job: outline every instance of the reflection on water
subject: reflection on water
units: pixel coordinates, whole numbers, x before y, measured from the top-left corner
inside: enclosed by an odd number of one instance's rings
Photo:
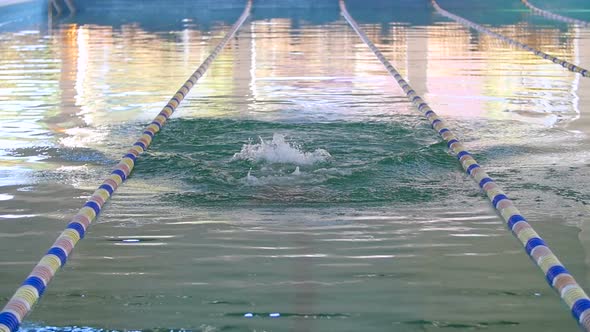
[[[263,1],[248,22],[228,45],[139,162],[130,180],[119,190],[24,326],[32,330],[72,330],[71,326],[111,329],[275,330],[317,331],[343,329],[414,331],[461,330],[536,331],[575,327],[567,312],[471,182],[364,44],[338,15],[336,4],[317,7],[277,8]],[[43,24],[1,25],[0,46],[0,247],[7,255],[0,260],[0,297],[5,301],[82,202],[196,66],[203,61],[241,11],[239,7],[200,10],[183,3],[157,21],[160,5],[146,4],[135,11],[112,2],[47,27]],[[349,7],[368,35],[407,79],[451,125],[552,246],[582,285],[588,285],[588,159],[590,83],[576,74],[433,14],[427,3],[413,1],[408,12],[393,5],[375,4],[378,13],[355,1]],[[457,13],[474,20],[485,17],[495,31],[582,66],[590,67],[590,30],[551,22],[501,8],[461,7]],[[305,162],[319,150],[321,159]]]

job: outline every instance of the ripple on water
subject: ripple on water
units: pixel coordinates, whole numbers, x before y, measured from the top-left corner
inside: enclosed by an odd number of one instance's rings
[[[246,121],[199,119],[192,120],[176,119],[171,121],[146,158],[138,161],[135,177],[156,176],[160,182],[171,181],[181,186],[180,191],[160,194],[164,200],[181,205],[196,204],[202,205],[297,204],[363,203],[374,204],[387,201],[401,203],[429,202],[447,196],[450,190],[447,179],[453,177],[457,166],[447,154],[444,144],[438,143],[426,126],[413,127],[406,122],[341,122],[322,124],[308,123],[304,124]],[[259,136],[260,143],[251,142]]]
[[[474,182],[470,181],[443,143],[395,85],[382,66],[338,16],[337,1],[316,1],[307,9],[300,0],[295,11],[271,9],[278,1],[259,1],[251,21],[238,33],[137,163],[132,177],[121,186],[24,324],[23,331],[242,331],[247,330],[342,331],[553,331],[575,329],[575,324],[499,219]],[[38,26],[0,33],[0,211],[2,251],[0,299],[5,303],[11,293],[136,137],[208,52],[242,9],[212,10],[225,1],[179,1],[173,7],[159,2],[87,2],[88,9],[47,29]],[[438,22],[425,1],[380,1],[378,11],[366,1],[350,1],[351,11],[372,39],[441,116],[538,227],[577,275],[584,276],[588,246],[586,224],[589,179],[585,113],[588,97],[587,82],[545,60],[524,55],[452,22]],[[532,43],[583,63],[588,62],[588,30],[533,19],[489,1],[479,17],[480,4],[462,1],[465,14]]]

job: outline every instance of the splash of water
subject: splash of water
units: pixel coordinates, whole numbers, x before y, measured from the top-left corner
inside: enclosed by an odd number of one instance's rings
[[[247,184],[254,185],[258,184],[259,182],[258,178],[250,174],[252,170],[250,169],[247,174],[245,181]]]
[[[275,133],[270,142],[260,138],[260,142],[256,144],[249,143],[243,146],[240,152],[234,154],[232,160],[246,160],[254,162],[283,163],[301,165],[309,165],[327,161],[331,156],[328,151],[321,149],[317,149],[312,152],[305,152],[301,150],[301,147],[290,143],[285,140],[285,135]]]

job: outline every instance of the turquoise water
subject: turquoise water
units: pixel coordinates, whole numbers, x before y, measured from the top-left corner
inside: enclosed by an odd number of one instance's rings
[[[424,119],[412,107],[376,58],[338,15],[337,3],[320,2],[279,7],[256,0],[252,18],[233,39],[138,161],[131,177],[116,193],[23,325],[24,331],[173,330],[226,331],[330,331],[334,330],[395,331],[534,331],[577,330],[574,320],[479,190]],[[216,45],[243,8],[203,0],[197,3],[180,3],[169,11],[154,2],[130,7],[123,2],[87,8],[74,17],[53,19],[53,23],[5,20],[0,23],[0,250],[0,299],[5,302],[79,208],[180,85]],[[424,1],[388,5],[355,1],[349,4],[350,13],[389,59],[452,128],[478,160],[498,182],[586,290],[590,282],[588,162],[590,87],[588,80],[442,18]],[[493,29],[585,67],[590,67],[590,30],[531,16],[518,3],[492,6],[486,2],[455,3],[440,1],[441,5]],[[589,20],[590,8],[574,3],[558,13]]]

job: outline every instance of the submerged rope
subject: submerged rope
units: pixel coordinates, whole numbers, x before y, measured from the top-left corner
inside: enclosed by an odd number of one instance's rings
[[[536,7],[526,0],[521,0],[525,6],[526,6],[530,9],[535,13],[537,14],[551,19],[568,23],[581,25],[586,27],[590,26],[590,22],[588,22],[581,20],[564,16],[559,15]]]
[[[446,142],[450,150],[456,155],[465,171],[479,184],[516,238],[522,243],[526,252],[543,272],[549,285],[555,289],[568,306],[581,327],[586,331],[590,331],[590,300],[584,291],[549,248],[543,240],[534,230],[508,197],[495,182],[476,161],[459,140],[447,127],[445,123],[412,88],[402,77],[399,73],[368,38],[347,11],[344,0],[340,0],[340,7],[344,18],[373,52],[394,78],[412,103],[430,122],[432,126]]]
[[[151,143],[154,136],[159,131],[191,89],[204,74],[216,57],[245,21],[249,15],[253,0],[249,0],[242,14],[230,30],[207,58],[180,88],[158,115],[144,130],[140,137],[121,159],[109,176],[99,187],[73,218],[46,254],[34,268],[0,313],[0,332],[16,332],[25,316],[29,313],[57,271],[66,263],[67,259],[75,245],[85,234],[92,221],[97,217],[106,201],[111,197],[113,193],[129,176],[134,166],[137,157],[146,150]]]
[[[558,64],[572,72],[578,73],[585,77],[590,77],[590,71],[587,70],[567,61],[558,58],[538,50],[530,46],[502,35],[457,15],[451,13],[441,8],[438,4],[436,0],[430,0],[435,9],[442,15],[480,32],[488,34],[497,38],[509,44],[531,52],[535,55],[551,61],[554,63]]]

